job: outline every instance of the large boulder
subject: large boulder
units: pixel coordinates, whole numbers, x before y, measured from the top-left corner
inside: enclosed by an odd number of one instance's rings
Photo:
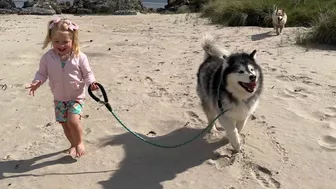
[[[73,5],[71,9],[71,13],[76,14],[135,14],[138,12],[143,12],[144,10],[141,0],[74,0]]]
[[[18,11],[18,14],[21,15],[52,15],[56,14],[55,10],[51,9],[48,9],[36,7],[27,7],[29,8],[24,8]]]
[[[59,6],[58,7],[58,2],[55,0],[27,0],[29,1],[25,1],[23,7],[22,11],[19,11],[23,14],[31,14],[46,15],[57,14],[61,14],[62,12]]]
[[[0,0],[0,9],[11,9],[16,8],[15,3],[11,0]]]
[[[0,14],[15,14],[19,11],[18,10],[15,5],[15,3],[11,0],[0,0]]]
[[[66,14],[70,14],[71,13],[71,9],[72,5],[71,5],[70,1],[66,1],[66,2],[63,1],[58,3],[58,7],[60,8],[62,13]]]
[[[210,1],[211,0],[167,0],[167,5],[165,6],[165,10],[176,12],[182,12],[186,11],[191,12],[199,12],[204,5]]]

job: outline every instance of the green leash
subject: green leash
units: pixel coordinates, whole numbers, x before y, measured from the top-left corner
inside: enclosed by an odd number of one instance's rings
[[[119,118],[113,111],[111,105],[109,104],[107,95],[105,90],[103,86],[99,83],[94,83],[97,85],[98,85],[103,95],[104,101],[102,101],[92,93],[91,88],[90,89],[91,85],[88,87],[88,92],[91,97],[96,101],[100,103],[105,105],[106,107],[112,114],[119,123],[128,131],[136,137],[141,140],[149,144],[157,147],[166,148],[176,148],[187,144],[193,141],[199,137],[205,132],[210,129],[216,120],[223,114],[228,110],[224,111],[222,108],[222,105],[219,99],[218,103],[220,110],[221,108],[221,113],[217,116],[215,118],[209,125],[198,134],[192,138],[191,139],[179,144],[173,145],[163,145],[155,143],[144,138],[138,134],[129,129]]]

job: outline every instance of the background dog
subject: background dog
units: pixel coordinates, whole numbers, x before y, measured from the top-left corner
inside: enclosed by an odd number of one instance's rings
[[[234,53],[232,54],[216,45],[216,39],[209,35],[205,35],[202,42],[202,47],[205,52],[204,59],[198,70],[197,77],[197,93],[201,101],[202,106],[209,123],[213,121],[216,116],[220,114],[221,111],[218,105],[218,99],[222,103],[225,113],[218,119],[221,126],[225,128],[229,141],[236,151],[240,151],[241,147],[239,134],[245,125],[250,115],[254,112],[257,107],[263,84],[263,77],[262,70],[256,62],[256,49],[251,53]],[[217,132],[216,124],[214,124],[210,132]]]
[[[278,10],[277,5],[275,5],[273,6],[272,21],[273,25],[275,30],[277,34],[277,35],[282,34],[282,31],[285,26],[285,25],[287,21],[287,16],[284,9],[279,9]]]

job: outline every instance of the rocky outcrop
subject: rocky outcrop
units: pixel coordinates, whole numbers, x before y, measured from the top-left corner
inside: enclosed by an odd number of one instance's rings
[[[73,5],[71,9],[71,13],[76,14],[135,14],[138,12],[143,12],[145,8],[143,6],[141,0],[74,0],[74,1]]]
[[[33,14],[44,15],[61,14],[62,12],[60,8],[59,9],[58,4],[56,0],[29,0],[24,2],[24,6],[22,8],[21,14]]]
[[[17,10],[16,7],[13,1],[11,0],[0,0],[0,14],[14,14],[18,12],[18,8]]]
[[[167,4],[164,9],[160,10],[162,11],[179,12],[199,12],[204,5],[211,0],[166,0],[168,1]]]
[[[31,0],[24,2],[24,6],[21,8],[16,8],[15,5],[12,0],[0,0],[0,14],[10,14],[31,15],[48,15],[59,14],[62,12],[61,11],[58,7],[58,3],[54,0]]]
[[[0,0],[0,9],[11,9],[16,8],[15,3],[11,0]]]
[[[70,14],[71,12],[72,5],[71,4],[69,1],[65,1],[67,2],[62,2],[58,3],[58,7],[60,8],[62,13],[66,14]]]
[[[60,3],[55,0],[29,0],[25,2],[23,8],[15,8],[15,5],[12,0],[0,0],[0,14],[18,14],[25,15],[29,14],[38,15],[49,15],[65,13],[68,14],[104,14],[127,15],[135,15],[139,12],[146,12],[146,8],[142,4],[142,0],[74,0],[73,5],[69,2],[62,2]]]

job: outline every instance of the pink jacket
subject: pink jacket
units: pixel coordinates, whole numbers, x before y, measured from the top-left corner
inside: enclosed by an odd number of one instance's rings
[[[62,101],[79,100],[84,100],[86,88],[85,85],[88,86],[95,81],[94,75],[90,67],[87,57],[84,53],[80,52],[79,56],[71,58],[66,63],[63,69],[61,65],[61,60],[58,54],[55,53],[54,50],[51,49],[45,53],[40,60],[39,69],[36,74],[34,80],[41,80],[43,84],[49,77],[49,86],[54,97],[54,100]]]

